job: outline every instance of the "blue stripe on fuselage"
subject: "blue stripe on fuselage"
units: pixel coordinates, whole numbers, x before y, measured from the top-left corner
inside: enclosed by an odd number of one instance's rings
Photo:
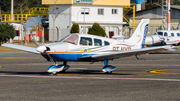
[[[95,54],[49,54],[52,58],[53,60],[58,61],[78,61],[78,58],[80,58],[84,56],[91,56]]]

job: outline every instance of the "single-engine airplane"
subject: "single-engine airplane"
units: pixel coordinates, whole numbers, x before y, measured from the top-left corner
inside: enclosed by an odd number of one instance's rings
[[[180,45],[180,31],[178,30],[160,30],[156,32],[152,35],[151,36],[147,36],[146,38],[145,45],[149,46],[153,46],[168,45],[173,45],[175,46]]]
[[[144,47],[146,35],[148,29],[149,19],[142,19],[140,23],[131,38],[126,40],[116,40],[98,36],[86,34],[71,34],[61,39],[59,42],[55,43],[45,44],[40,46],[36,48],[29,47],[11,44],[2,44],[2,46],[21,50],[33,53],[40,54],[49,61],[52,60],[54,61],[54,65],[51,65],[47,71],[52,74],[56,74],[58,72],[65,72],[70,66],[66,64],[68,61],[85,62],[93,62],[104,61],[104,66],[101,70],[106,73],[111,73],[117,68],[114,66],[108,65],[108,61],[111,60],[129,56],[136,56],[142,54],[150,53],[156,51],[160,51],[165,50],[174,49],[177,47],[175,46],[161,46],[146,48]],[[57,64],[57,62],[63,62],[63,64],[61,65]]]

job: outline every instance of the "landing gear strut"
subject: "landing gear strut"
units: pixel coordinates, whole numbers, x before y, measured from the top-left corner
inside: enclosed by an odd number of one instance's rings
[[[104,65],[105,65],[102,69],[102,71],[106,73],[107,74],[111,74],[112,72],[112,71],[116,70],[116,67],[114,66],[108,65],[108,59],[105,59],[104,61]]]
[[[56,75],[58,71],[59,72],[65,72],[68,68],[69,70],[69,67],[71,66],[67,65],[67,61],[63,61],[63,65],[59,65],[55,63],[57,62],[54,62],[54,65],[51,65],[48,69],[47,71],[53,75]]]

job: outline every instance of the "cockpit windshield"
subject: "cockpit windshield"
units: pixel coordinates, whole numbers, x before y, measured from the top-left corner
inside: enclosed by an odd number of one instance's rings
[[[163,36],[163,32],[157,32],[152,35],[156,35]]]
[[[157,32],[158,35],[163,36],[163,32]]]
[[[71,43],[77,45],[79,39],[78,35],[69,35],[65,37],[58,42],[66,42]]]

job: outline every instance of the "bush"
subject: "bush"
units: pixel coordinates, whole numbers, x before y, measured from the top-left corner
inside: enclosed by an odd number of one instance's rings
[[[71,28],[71,33],[79,33],[79,25],[75,23],[74,23]]]
[[[11,38],[13,38],[17,35],[16,34],[15,30],[13,26],[8,24],[9,23],[4,23],[6,24],[0,24],[0,45],[6,42]]]
[[[88,34],[89,34],[101,36],[105,37],[106,35],[105,31],[98,23],[94,23],[92,27],[90,29],[89,27]]]

